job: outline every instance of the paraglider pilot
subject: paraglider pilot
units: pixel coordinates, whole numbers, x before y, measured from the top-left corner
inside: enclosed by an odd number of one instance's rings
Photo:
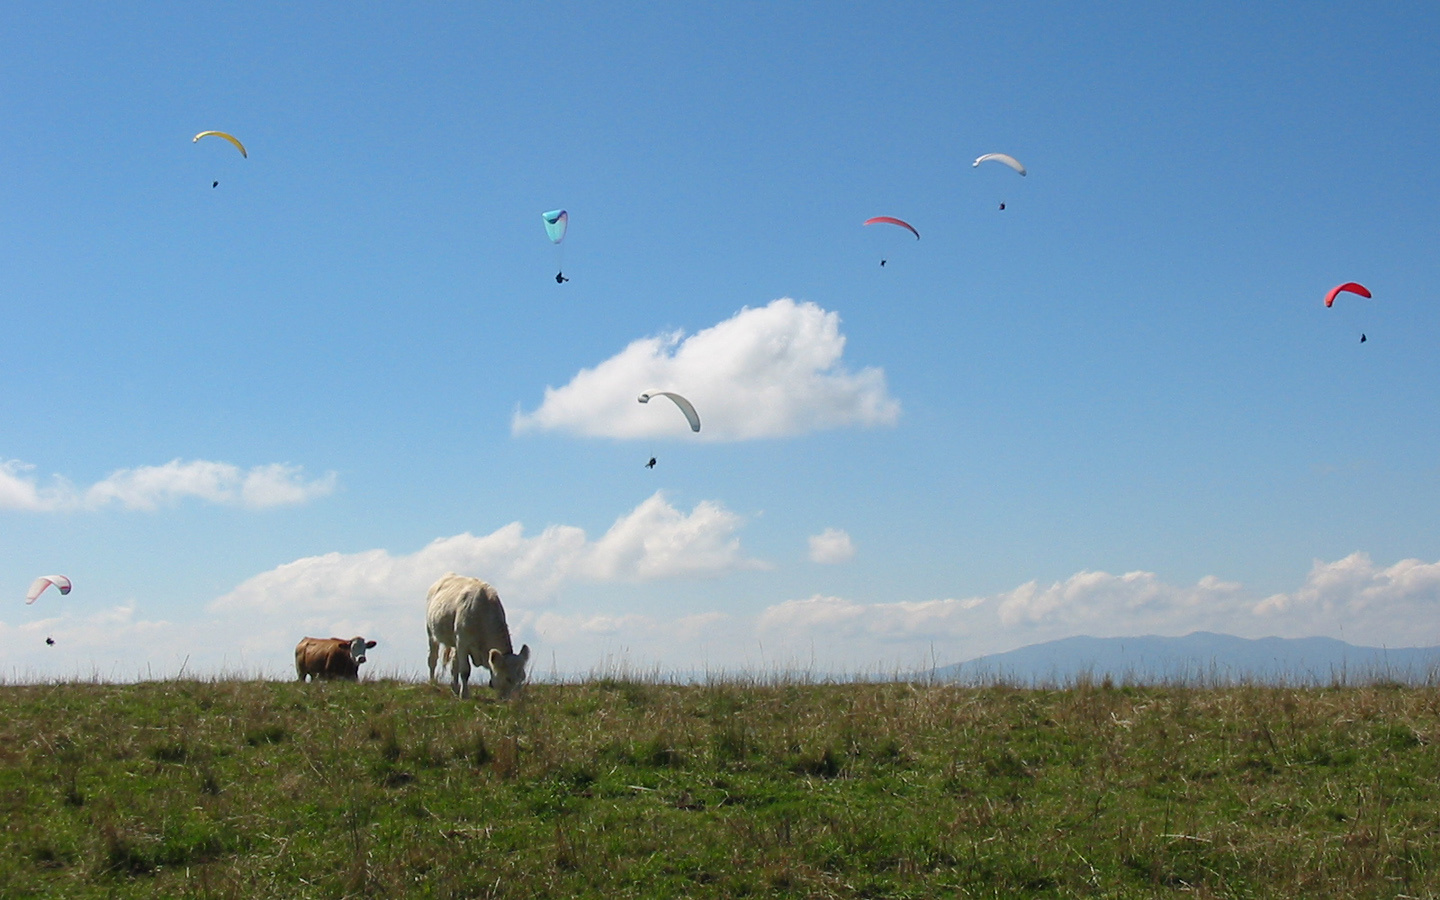
[[[555,277],[557,284],[568,282],[570,279],[563,276],[563,272],[557,272],[557,274]]]
[[[645,466],[646,468],[653,469],[657,462],[656,458],[651,457]]]

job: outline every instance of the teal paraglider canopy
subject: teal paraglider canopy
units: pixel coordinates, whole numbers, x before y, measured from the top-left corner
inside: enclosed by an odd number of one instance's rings
[[[568,211],[561,209],[556,209],[542,214],[546,232],[552,243],[558,244],[564,239],[568,223]]]

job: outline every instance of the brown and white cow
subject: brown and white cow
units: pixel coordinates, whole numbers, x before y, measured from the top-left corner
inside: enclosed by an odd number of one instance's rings
[[[351,639],[304,637],[297,645],[295,651],[296,670],[300,681],[328,679],[358,680],[358,666],[366,661],[366,650],[376,646],[376,641],[357,636]]]
[[[442,577],[430,588],[427,598],[427,626],[430,678],[433,683],[442,647],[452,673],[452,690],[466,698],[472,662],[491,671],[490,685],[497,690],[502,700],[508,698],[526,679],[525,667],[531,652],[526,644],[517,655],[514,651],[503,608],[495,588],[478,578],[461,576],[452,572]]]

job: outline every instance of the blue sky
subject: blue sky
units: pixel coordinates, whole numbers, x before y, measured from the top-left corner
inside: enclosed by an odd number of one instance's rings
[[[889,672],[1075,634],[1321,635],[1392,646],[1440,643],[1437,252],[1440,14],[1429,4],[1330,4],[1299,17],[1291,4],[1222,3],[1162,12],[1151,4],[510,4],[382,10],[260,4],[144,6],[10,5],[0,15],[0,328],[10,348],[0,372],[0,575],[4,678],[236,671],[284,676],[300,635],[371,636],[375,671],[414,674],[424,666],[424,589],[450,568],[493,582],[541,675],[630,667]],[[643,390],[690,395],[705,424],[695,436],[676,410],[633,402]],[[545,237],[539,213],[563,206],[572,216],[562,258]],[[31,579],[67,573],[75,591],[23,604]],[[1366,283],[1375,299],[1321,299],[1343,281]],[[1023,160],[1028,176],[972,159],[998,150]],[[859,223],[876,214],[903,217],[923,236]],[[209,128],[240,136],[249,159],[218,139],[190,140]]]

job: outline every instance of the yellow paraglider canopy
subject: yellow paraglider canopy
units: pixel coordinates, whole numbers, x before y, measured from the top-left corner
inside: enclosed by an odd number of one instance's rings
[[[236,147],[241,153],[243,157],[248,158],[248,153],[242,143],[232,135],[221,131],[203,131],[193,138],[192,143],[197,142],[202,138],[208,136],[215,136],[220,137],[228,141]]]

